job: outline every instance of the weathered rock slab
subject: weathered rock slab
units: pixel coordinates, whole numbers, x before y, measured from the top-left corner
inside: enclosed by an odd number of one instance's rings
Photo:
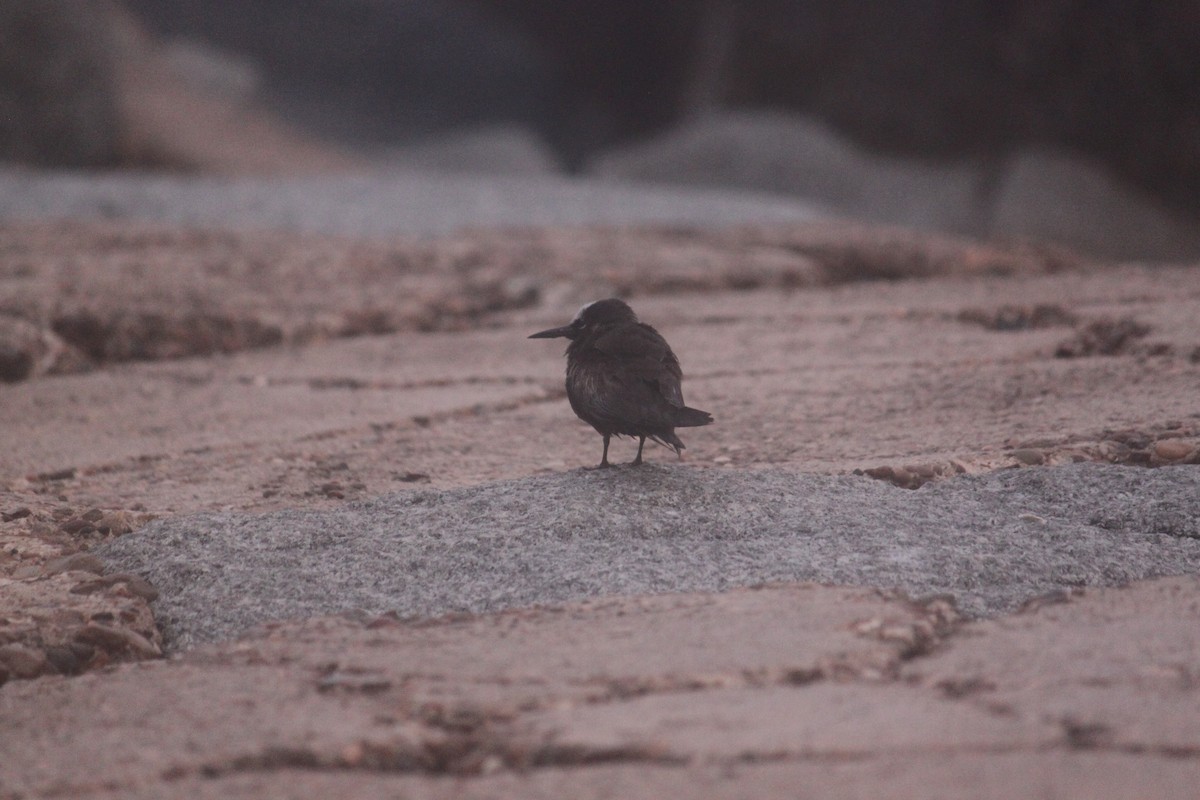
[[[565,606],[406,622],[392,616],[316,619],[267,627],[240,641],[199,648],[166,661],[127,664],[79,678],[13,682],[0,689],[0,796],[159,797],[355,796],[470,797],[773,797],[800,787],[821,797],[960,797],[1167,798],[1185,796],[1200,775],[1200,720],[1194,676],[1200,668],[1200,580],[1186,576],[1140,583],[1127,588],[1079,591],[1013,615],[963,624],[943,600],[920,604],[874,590],[801,585],[711,594],[606,599]],[[1111,624],[1129,646],[1095,636],[1098,625]],[[1103,707],[1088,691],[1103,691]]]
[[[287,510],[265,515],[203,514],[165,519],[97,550],[119,570],[143,575],[162,592],[155,610],[174,648],[231,638],[262,622],[357,610],[427,616],[453,611],[478,612],[620,594],[721,590],[775,581],[804,581],[900,588],[916,596],[950,592],[971,616],[1009,612],[1036,595],[1086,586],[1118,585],[1145,577],[1200,572],[1200,467],[1180,466],[1153,470],[1091,465],[1016,470],[957,478],[910,491],[864,477],[807,475],[781,471],[731,471],[650,465],[594,472],[574,471],[461,489],[404,493],[327,510]]]

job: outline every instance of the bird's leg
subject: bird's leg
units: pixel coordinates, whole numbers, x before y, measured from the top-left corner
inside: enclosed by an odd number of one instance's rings
[[[611,434],[603,434],[603,453],[601,462],[595,467],[590,469],[598,469],[607,468],[611,466],[607,458]]]
[[[643,463],[642,454],[646,436],[639,436],[639,448],[635,459],[631,462],[631,466],[636,466]]]

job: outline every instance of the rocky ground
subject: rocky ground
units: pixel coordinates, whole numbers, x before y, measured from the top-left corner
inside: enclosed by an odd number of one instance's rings
[[[357,238],[116,220],[108,222],[6,222],[0,236],[0,654],[0,797],[261,796],[770,797],[801,786],[828,797],[1181,797],[1200,780],[1200,313],[1200,280],[1194,266],[1091,263],[1054,248],[974,243],[828,222],[729,228],[672,226],[465,232],[442,238]],[[716,425],[686,432],[684,460],[657,448],[643,470],[581,471],[599,459],[599,438],[571,415],[562,390],[560,347],[523,337],[569,318],[581,301],[618,292],[668,337],[683,361],[687,401],[716,415]],[[473,602],[373,607],[356,590],[471,597]],[[388,589],[363,560],[381,546],[413,549]],[[696,580],[698,552],[711,553],[729,580]],[[800,551],[820,568],[772,584]],[[898,594],[913,568],[947,576]],[[655,579],[627,584],[602,577],[636,575],[638,551]],[[230,620],[189,638],[180,620]],[[567,555],[551,570],[536,559],[554,545]],[[304,612],[270,611],[286,595],[300,598]]]

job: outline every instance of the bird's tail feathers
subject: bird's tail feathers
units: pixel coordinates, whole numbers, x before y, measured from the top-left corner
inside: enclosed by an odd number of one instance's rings
[[[714,419],[710,413],[697,409],[688,407],[684,407],[676,410],[675,421],[676,427],[695,427],[707,425],[713,423]]]
[[[647,437],[658,443],[673,448],[678,455],[681,455],[681,452],[685,447],[684,443],[672,432],[666,434],[654,435]]]

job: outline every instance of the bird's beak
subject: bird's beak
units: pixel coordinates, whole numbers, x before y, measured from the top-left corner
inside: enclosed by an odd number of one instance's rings
[[[527,337],[531,339],[536,338],[556,338],[565,337],[569,338],[571,334],[570,326],[563,326],[561,327],[544,330],[533,334]]]

